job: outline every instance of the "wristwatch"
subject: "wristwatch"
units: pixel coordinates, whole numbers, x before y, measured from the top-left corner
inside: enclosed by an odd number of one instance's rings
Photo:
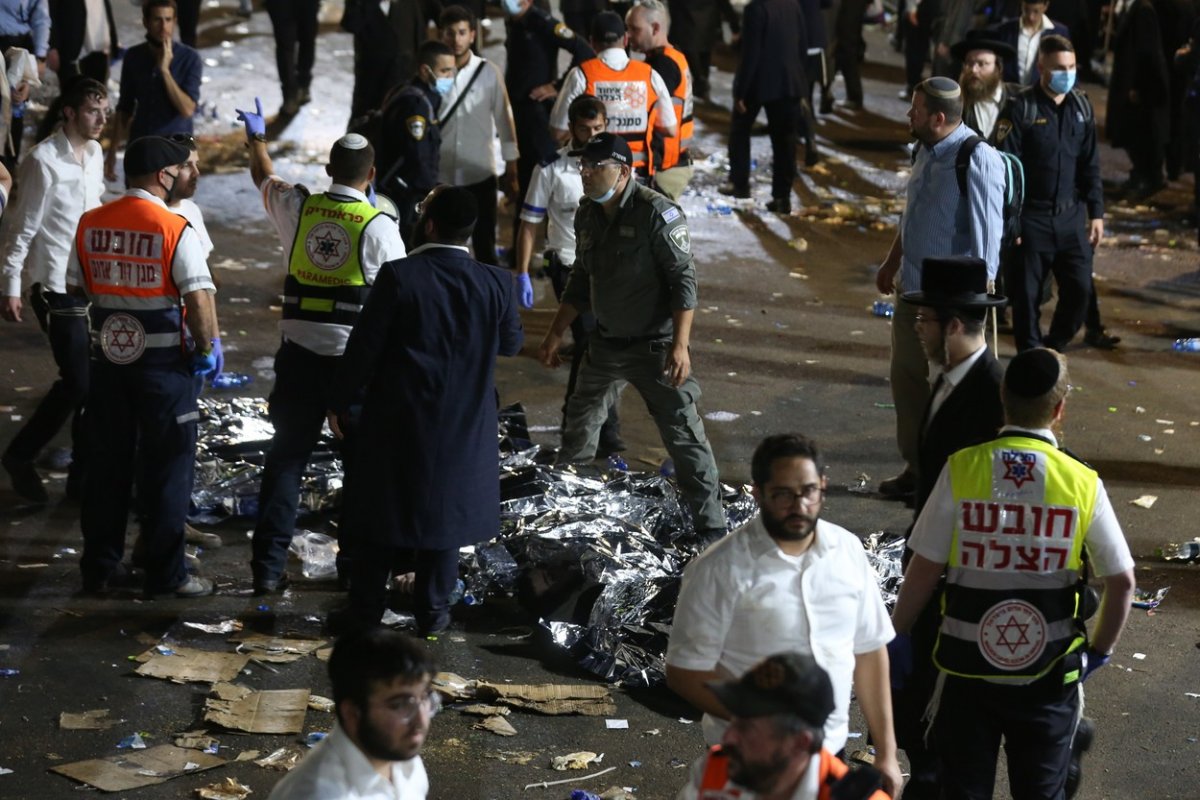
[[[250,138],[254,141],[265,143],[267,142],[267,138],[265,133],[253,133]]]

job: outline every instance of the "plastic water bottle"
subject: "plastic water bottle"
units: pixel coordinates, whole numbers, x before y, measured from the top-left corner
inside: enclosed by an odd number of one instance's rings
[[[448,596],[448,605],[456,605],[460,600],[462,600],[465,593],[465,584],[461,579],[457,579],[454,588]]]
[[[1190,338],[1183,338],[1175,340],[1173,344],[1173,350],[1180,352],[1191,352],[1193,353],[1200,352],[1200,338],[1194,337]]]
[[[894,315],[894,307],[893,303],[886,301],[878,300],[873,303],[872,312],[874,316],[884,318],[892,318]]]
[[[251,383],[253,379],[250,375],[228,372],[224,372],[212,379],[211,384],[214,389],[222,389],[241,388]]]
[[[758,168],[758,162],[756,158],[752,158],[750,165],[750,170],[755,172]]]
[[[1165,560],[1190,561],[1200,559],[1200,540],[1193,540],[1188,542],[1176,543],[1168,543],[1157,549],[1157,554]]]
[[[675,473],[675,466],[672,458],[666,458],[660,466],[659,473],[664,477],[672,477]]]
[[[615,453],[608,457],[608,464],[610,469],[624,472],[629,470],[628,465],[622,457],[619,454]]]

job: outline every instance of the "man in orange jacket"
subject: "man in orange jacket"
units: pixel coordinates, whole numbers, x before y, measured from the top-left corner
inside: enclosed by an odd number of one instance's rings
[[[693,766],[691,779],[677,795],[677,800],[888,800],[889,796],[880,789],[881,775],[869,766],[851,771],[838,757],[822,747],[824,722],[835,706],[831,679],[812,656],[793,652],[773,655],[758,664],[737,681],[714,682],[707,685],[733,716],[721,742]]]

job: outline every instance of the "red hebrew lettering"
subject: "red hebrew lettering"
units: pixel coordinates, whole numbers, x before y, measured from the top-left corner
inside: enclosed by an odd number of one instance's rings
[[[988,542],[989,553],[992,555],[998,553],[1002,554],[1002,560],[998,564],[996,559],[992,558],[989,567],[992,569],[1001,570],[1008,569],[1011,559],[1011,547],[1006,544],[1002,544],[994,540]]]
[[[996,503],[970,502],[964,502],[962,506],[963,515],[962,530],[971,532],[992,533],[998,529],[998,515],[999,509]]]
[[[1074,527],[1074,508],[1050,508],[1047,513],[1046,528],[1043,534],[1046,538],[1058,538],[1071,539]]]
[[[1015,568],[1019,571],[1039,571],[1041,551],[1040,547],[1028,547],[1021,545],[1017,547],[1017,554],[1020,561]]]
[[[1053,547],[1046,547],[1041,550],[1045,557],[1043,560],[1043,571],[1049,572],[1061,570],[1066,568],[1069,551],[1067,548]],[[1057,565],[1051,565],[1052,556],[1057,556]]]
[[[965,542],[961,542],[960,553],[960,560],[963,566],[972,566],[980,568],[984,567],[985,557],[985,547],[982,543],[976,542]],[[973,564],[969,563],[972,561],[976,562]]]
[[[1003,512],[1012,522],[1004,527],[1002,531],[1005,534],[1025,535],[1027,533],[1024,522],[1025,506],[1020,504],[1009,504],[1007,503],[1003,505]]]

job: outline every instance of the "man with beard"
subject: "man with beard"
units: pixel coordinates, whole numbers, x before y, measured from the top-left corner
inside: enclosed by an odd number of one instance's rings
[[[710,681],[742,677],[767,655],[784,648],[812,655],[833,681],[827,719],[823,721],[824,740],[831,753],[843,750],[847,740],[852,681],[876,748],[875,766],[883,773],[885,790],[894,796],[902,785],[893,734],[887,643],[894,637],[874,574],[856,535],[819,517],[827,483],[816,443],[800,434],[785,434],[766,437],[754,452],[751,468],[753,495],[760,507],[759,515],[691,561],[684,573],[666,657],[667,686],[704,713],[703,732],[709,746],[722,741],[737,711],[709,690]]]
[[[191,46],[173,43],[176,21],[176,0],[145,0],[142,12],[147,41],[130,48],[124,57],[114,132],[105,161],[105,179],[116,180],[117,151],[126,141],[150,135],[167,136],[176,133],[192,134],[193,118],[200,92],[203,67],[199,54]]]
[[[994,142],[993,136],[1000,111],[1005,106],[1014,87],[1010,87],[1003,79],[1004,66],[1015,57],[1015,50],[1006,43],[990,39],[988,31],[976,30],[968,33],[967,38],[953,46],[952,55],[963,64],[959,80],[963,93],[963,121],[980,136],[990,142]]]
[[[336,716],[334,728],[303,760],[276,785],[267,800],[329,800],[333,798],[389,798],[393,800],[424,800],[429,792],[429,780],[419,753],[428,735],[430,723],[441,707],[440,696],[430,683],[436,669],[429,655],[416,641],[404,634],[381,627],[348,633],[336,642],[328,665]]]
[[[695,763],[691,781],[681,789],[676,800],[713,800],[718,797],[742,800],[800,798],[807,800],[888,800],[888,795],[878,789],[879,777],[875,770],[860,770],[851,775],[844,761],[823,746],[825,722],[835,707],[833,687],[827,672],[810,656],[792,651],[769,656],[738,680],[709,683],[707,689],[732,715],[719,746],[712,747],[709,754]]]
[[[31,280],[30,299],[36,318],[49,339],[59,378],[3,454],[2,462],[11,477],[14,491],[25,500],[43,504],[49,499],[33,464],[39,453],[71,417],[72,459],[67,482],[67,495],[78,500],[84,459],[82,408],[89,387],[87,302],[66,292],[65,275],[72,242],[81,214],[100,205],[103,190],[103,153],[98,141],[108,117],[108,93],[103,84],[89,78],[78,78],[66,87],[61,103],[62,127],[31,150],[19,168],[21,189],[5,221],[0,246],[3,258],[2,316],[13,323],[22,321],[22,272],[28,266]]]

